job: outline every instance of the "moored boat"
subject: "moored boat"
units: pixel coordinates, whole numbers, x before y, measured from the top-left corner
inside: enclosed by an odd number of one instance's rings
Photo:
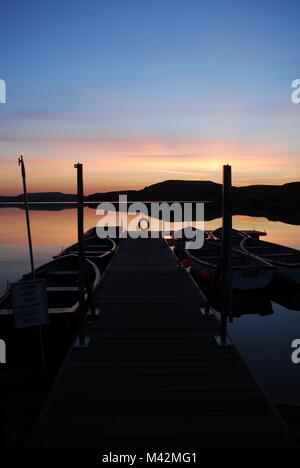
[[[78,308],[79,275],[78,270],[78,255],[70,254],[56,259],[43,265],[35,270],[36,279],[45,279],[46,283],[48,304],[48,310],[50,314],[59,314],[74,313]],[[96,288],[100,280],[100,269],[91,261],[86,258],[86,265],[92,291]],[[10,289],[0,299],[0,315],[13,315]],[[24,281],[32,279],[32,273],[24,274],[20,281]],[[87,293],[85,297],[87,300]]]
[[[244,290],[259,289],[265,287],[271,282],[274,272],[274,268],[266,261],[235,248],[232,248],[232,280],[233,288]],[[211,240],[205,240],[203,247],[200,249],[186,249],[186,253],[190,261],[192,271],[200,274],[203,279],[213,281],[218,270],[221,258],[221,243]]]
[[[240,247],[243,251],[266,261],[273,265],[276,271],[276,275],[280,278],[294,281],[295,283],[300,284],[300,251],[296,249],[273,243],[250,238],[246,238],[241,241]]]
[[[234,229],[232,229],[232,245],[235,246],[239,246],[242,240],[248,237],[248,236],[245,232]],[[218,241],[222,241],[223,233],[222,228],[218,228],[211,232],[210,233],[209,238],[212,240]]]
[[[96,234],[91,234],[84,237],[84,246],[85,254],[86,258],[99,261],[109,256],[115,252],[116,248],[116,244],[114,240],[109,238],[101,239]],[[73,254],[78,254],[79,248],[77,243],[76,243],[63,250],[57,255],[53,258],[58,258],[66,255]]]
[[[169,246],[174,247],[174,253],[181,261],[185,261],[186,257],[186,246],[189,241],[193,241],[197,235],[199,241],[210,239],[207,233],[191,226],[188,227],[174,231],[171,238],[168,242]]]
[[[267,232],[265,231],[261,231],[254,229],[242,230],[232,229],[232,236],[233,240],[240,240],[245,237],[250,237],[254,239],[258,239],[263,236],[267,236]],[[222,227],[219,228],[208,232],[210,236],[213,240],[214,238],[221,239],[222,237]]]

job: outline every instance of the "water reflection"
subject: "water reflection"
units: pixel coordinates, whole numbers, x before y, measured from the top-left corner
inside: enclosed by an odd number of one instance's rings
[[[292,363],[291,356],[292,351],[291,344],[294,339],[300,337],[300,315],[299,311],[292,311],[272,301],[273,314],[264,317],[260,316],[259,319],[256,315],[243,316],[230,325],[230,335],[234,343],[252,371],[273,401],[300,403],[300,365],[296,365]]]
[[[300,365],[293,365],[291,359],[291,342],[296,338],[300,338],[300,287],[287,283],[274,284],[265,291],[251,293],[246,297],[244,293],[234,295],[234,322],[230,327],[231,337],[248,364],[272,399],[300,403]],[[6,287],[7,280],[12,281],[17,279],[25,272],[29,270],[29,262],[24,211],[17,208],[0,208],[0,288],[1,294]],[[31,223],[36,267],[50,260],[53,255],[76,240],[76,210],[71,208],[58,211],[31,210]],[[267,230],[267,240],[300,249],[300,226],[269,221],[262,217],[234,216],[233,223],[235,229],[248,229]],[[94,208],[85,207],[85,230],[95,226],[99,219]],[[205,229],[215,229],[221,225],[221,219],[205,221]],[[173,225],[174,230],[181,226]]]
[[[47,261],[64,247],[74,242],[77,236],[76,217],[76,211],[73,207],[59,211],[52,211],[32,210],[30,215],[35,258],[35,262],[37,266]],[[1,257],[0,266],[0,292],[6,285],[7,280],[11,281],[17,279],[23,273],[29,269],[25,219],[25,211],[18,208],[0,208],[0,253]],[[268,234],[267,239],[272,242],[278,243],[292,247],[300,248],[300,226],[269,221],[265,218],[258,218],[246,216],[233,216],[233,226],[238,229],[249,229],[266,230]],[[94,208],[85,207],[85,230],[95,226],[99,219]],[[214,220],[205,222],[205,229],[215,229],[221,225],[221,219]],[[177,223],[171,223],[171,228],[177,229],[181,226]],[[157,220],[153,220],[154,225],[157,225]],[[111,221],[115,219],[110,213]],[[132,220],[132,215],[129,220]]]
[[[233,295],[233,323],[229,325],[229,333],[231,339],[260,383],[273,401],[295,403],[300,405],[300,365],[293,364],[291,358],[292,351],[291,344],[293,340],[300,337],[300,293],[298,285],[287,282],[280,283],[276,281],[265,289],[254,291],[242,291],[234,290]],[[218,290],[212,305],[216,311],[220,311],[221,295]],[[210,287],[198,281],[205,294],[209,295]]]

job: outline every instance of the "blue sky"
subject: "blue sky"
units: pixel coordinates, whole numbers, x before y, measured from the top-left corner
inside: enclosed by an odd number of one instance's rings
[[[298,179],[300,147],[300,105],[291,104],[291,80],[300,77],[300,3],[296,1],[216,1],[210,4],[197,0],[144,0],[30,1],[1,3],[0,58],[0,77],[7,83],[7,104],[0,106],[0,157],[3,170],[0,176],[0,193],[15,193],[15,158],[21,151],[32,168],[32,189],[71,189],[73,179],[72,162],[81,159],[86,167],[88,191],[139,186],[168,178],[219,179],[222,163],[233,163],[236,184],[272,182],[278,183]],[[44,165],[50,168],[46,179],[42,174]],[[52,173],[59,166],[59,175]]]

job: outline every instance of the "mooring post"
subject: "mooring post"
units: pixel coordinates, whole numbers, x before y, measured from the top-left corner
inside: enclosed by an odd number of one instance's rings
[[[231,166],[226,164],[223,168],[223,182],[222,205],[222,215],[223,219],[222,236],[221,270],[222,292],[221,317],[220,328],[220,336],[217,340],[221,346],[228,346],[230,343],[227,337],[227,322],[232,320],[232,189]]]
[[[18,159],[18,163],[21,168],[21,171],[23,187],[24,202],[25,206],[26,220],[27,231],[30,259],[32,275],[33,279],[35,279],[35,274],[34,261],[32,243],[29,212],[28,199],[26,181],[26,173],[25,166],[22,154]]]
[[[27,231],[30,259],[32,278],[34,280],[36,279],[32,242],[29,211],[26,177],[26,172],[24,160],[22,154],[18,159],[18,164],[21,168],[21,171],[23,187],[24,202],[25,206],[26,220]],[[38,337],[40,350],[41,362],[41,372],[43,376],[46,376],[47,371],[46,370],[46,364],[45,351],[42,331],[42,327],[38,325]]]
[[[79,305],[77,314],[78,332],[78,336],[75,343],[75,347],[87,347],[89,342],[89,338],[85,334],[84,318],[85,312],[85,262],[84,239],[84,207],[83,203],[84,199],[83,186],[83,167],[81,163],[78,163],[74,166],[77,170],[77,220],[78,242],[78,260],[79,282]]]

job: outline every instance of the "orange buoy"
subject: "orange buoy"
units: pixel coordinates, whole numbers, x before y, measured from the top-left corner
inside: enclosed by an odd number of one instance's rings
[[[185,258],[182,262],[182,264],[185,268],[189,268],[191,265],[191,261],[189,257]]]
[[[207,268],[206,267],[203,271],[202,269],[201,276],[202,278],[207,281],[212,281],[213,277],[213,274],[211,270]]]

